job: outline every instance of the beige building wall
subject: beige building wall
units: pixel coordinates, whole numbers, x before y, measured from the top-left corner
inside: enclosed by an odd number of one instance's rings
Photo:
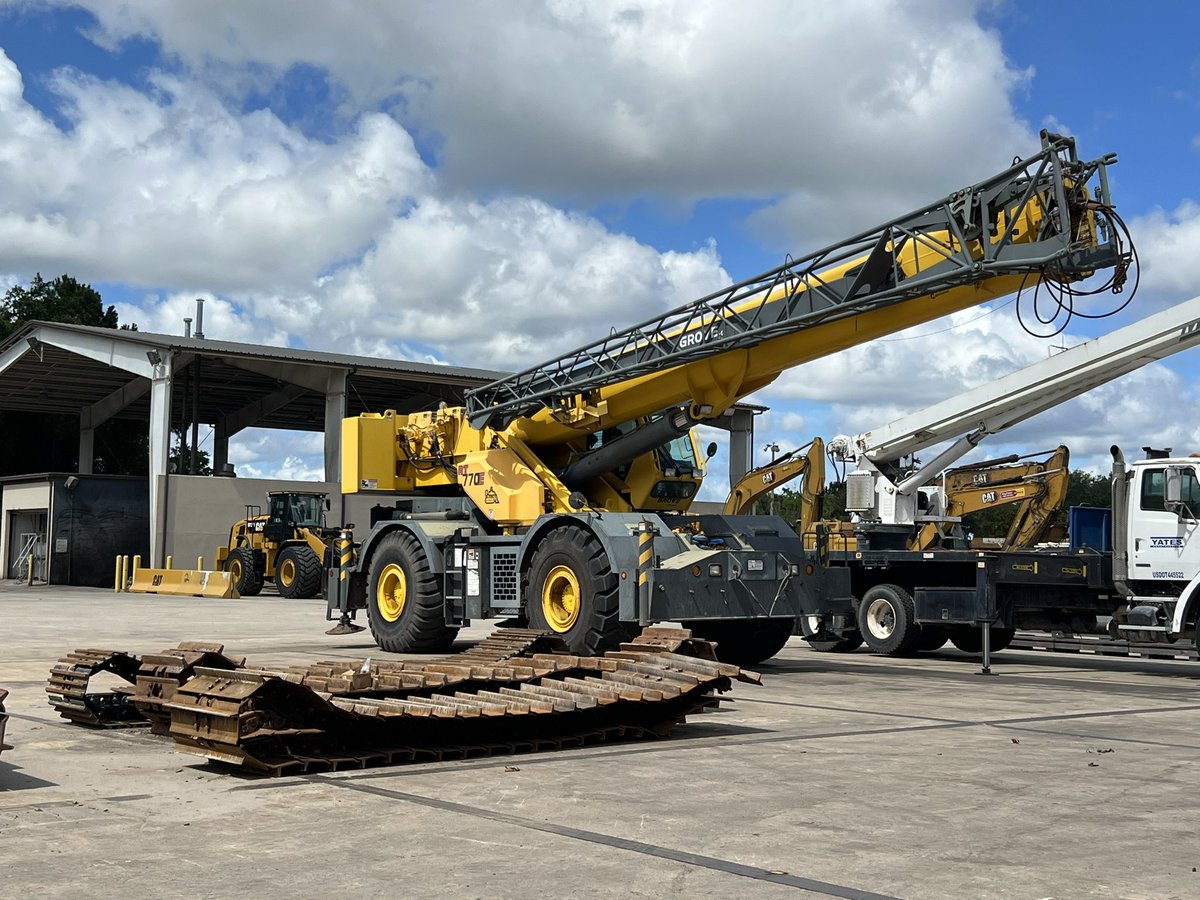
[[[50,503],[50,484],[46,479],[28,484],[5,484],[0,493],[0,578],[5,574],[2,570],[6,568],[10,553],[9,542],[12,518],[11,514],[15,511],[28,510],[42,510],[49,511]]]
[[[334,526],[349,523],[357,526],[356,533],[363,536],[370,525],[370,509],[377,505],[393,506],[396,495],[341,495],[339,483],[176,475],[161,476],[166,482],[163,516],[156,525],[164,555],[172,555],[175,568],[193,567],[201,555],[207,568],[213,568],[217,546],[227,546],[230,530],[234,523],[244,517],[248,503],[266,510],[266,496],[269,491],[323,492],[329,495],[332,508],[327,515],[327,524]],[[165,558],[150,564],[161,566],[165,564]]]

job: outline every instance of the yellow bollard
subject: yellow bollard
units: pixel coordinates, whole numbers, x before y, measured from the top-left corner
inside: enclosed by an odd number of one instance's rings
[[[204,556],[198,556],[197,558],[196,571],[204,571]]]
[[[121,591],[127,591],[127,580],[130,560],[128,555],[123,555],[121,558]]]
[[[32,587],[33,581],[33,576],[34,556],[32,553],[28,555],[27,563],[28,567],[27,572],[27,585]]]
[[[120,577],[121,573],[121,568],[120,563],[121,559],[120,555],[115,556],[114,569],[114,593],[121,591],[121,581]]]
[[[166,560],[165,568],[169,570],[173,567],[173,555],[167,555]]]
[[[131,578],[136,578],[138,570],[141,568],[141,556],[136,554],[133,558],[131,574]]]

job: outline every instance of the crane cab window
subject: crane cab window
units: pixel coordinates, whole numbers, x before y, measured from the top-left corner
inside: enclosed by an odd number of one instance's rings
[[[659,447],[659,457],[660,465],[665,474],[673,473],[678,476],[689,475],[699,468],[694,446],[689,434],[684,434]]]
[[[1143,473],[1140,502],[1140,509],[1147,511],[1166,511],[1165,496],[1165,468],[1146,469]],[[1200,484],[1193,468],[1184,467],[1181,472],[1181,500],[1191,510],[1200,510]]]

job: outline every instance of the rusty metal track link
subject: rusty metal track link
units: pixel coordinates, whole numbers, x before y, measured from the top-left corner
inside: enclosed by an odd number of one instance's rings
[[[154,733],[167,734],[170,716],[161,710],[162,700],[171,698],[179,685],[190,679],[198,665],[229,670],[244,665],[244,659],[233,659],[223,656],[223,645],[200,642],[183,642],[176,647],[140,657],[126,652],[100,649],[77,649],[58,661],[51,669],[46,689],[50,705],[63,717],[76,723],[96,727],[135,727],[149,724]],[[91,690],[91,679],[106,671],[128,683],[107,691]]]
[[[231,672],[202,669],[163,706],[171,711],[171,733],[180,749],[211,759],[274,775],[309,771],[538,751],[610,740],[664,737],[687,716],[718,703],[715,693],[728,691],[732,680],[758,681],[757,676],[716,661],[669,652],[653,644],[642,644],[597,658],[535,653],[509,669],[542,672],[529,678],[498,678],[486,686],[427,694],[405,693],[384,697],[329,693],[264,671],[242,670]]]

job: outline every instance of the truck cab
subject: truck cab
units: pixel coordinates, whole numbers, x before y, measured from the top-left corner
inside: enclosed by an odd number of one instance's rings
[[[1200,504],[1200,458],[1172,458],[1158,457],[1137,462],[1132,465],[1133,478],[1130,491],[1126,550],[1130,562],[1129,582],[1139,592],[1156,593],[1168,585],[1175,591],[1182,590],[1200,571]]]

